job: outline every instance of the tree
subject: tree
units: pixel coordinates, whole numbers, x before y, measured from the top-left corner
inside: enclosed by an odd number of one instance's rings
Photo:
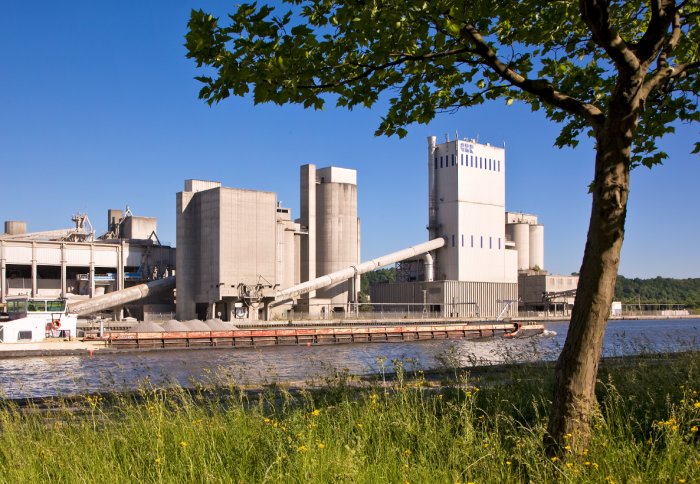
[[[577,293],[567,338],[555,370],[555,389],[546,440],[550,452],[560,451],[567,437],[576,450],[586,445],[595,404],[595,383],[604,332],[611,305],[622,243],[630,184],[630,170],[641,164],[651,168],[667,156],[657,148],[657,139],[673,131],[674,121],[699,121],[697,106],[700,31],[697,27],[700,0],[629,0],[534,1],[476,0],[285,0],[291,10],[280,13],[268,5],[243,4],[224,22],[200,10],[192,12],[186,42],[189,57],[215,74],[197,77],[204,84],[199,96],[212,105],[232,95],[245,96],[252,90],[253,102],[297,103],[320,110],[328,97],[339,107],[372,106],[382,93],[390,93],[389,106],[376,134],[405,136],[407,124],[430,122],[439,112],[449,112],[499,98],[528,103],[533,110],[543,110],[549,120],[564,124],[555,145],[575,147],[583,135],[595,138],[595,176],[590,186],[592,207]]]

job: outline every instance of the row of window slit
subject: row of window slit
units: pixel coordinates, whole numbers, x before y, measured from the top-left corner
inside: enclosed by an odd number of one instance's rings
[[[461,165],[469,167],[483,169],[500,172],[501,170],[501,160],[498,160],[461,153],[460,156]],[[452,155],[439,156],[439,167],[441,168],[450,166],[450,156],[451,158],[451,166],[455,166],[456,162],[456,155],[452,153]],[[438,157],[435,157],[434,162],[434,168],[438,169]]]
[[[477,241],[479,248],[485,248],[484,243],[484,236],[479,236]],[[475,248],[475,236],[471,235],[469,239],[469,244],[471,248]],[[494,237],[490,236],[488,238],[488,249],[493,249],[494,247],[493,241]],[[451,246],[455,247],[456,240],[456,236],[453,234],[451,237]],[[465,248],[465,235],[461,233],[461,246]],[[501,239],[499,236],[497,239],[497,247],[499,251],[501,248]]]

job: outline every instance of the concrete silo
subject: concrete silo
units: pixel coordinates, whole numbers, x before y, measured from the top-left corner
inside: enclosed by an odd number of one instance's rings
[[[540,224],[531,224],[529,227],[529,268],[533,269],[535,268],[544,269],[544,226]]]
[[[519,222],[507,224],[506,229],[507,233],[515,244],[518,256],[517,258],[518,262],[517,266],[519,270],[528,270],[530,267],[530,232],[528,223]]]
[[[316,274],[321,276],[359,263],[359,225],[357,215],[357,179],[355,170],[333,167],[329,167],[316,170]],[[316,298],[330,299],[333,306],[342,306],[348,302],[356,300],[356,294],[359,288],[353,288],[352,281],[345,281],[317,291]]]

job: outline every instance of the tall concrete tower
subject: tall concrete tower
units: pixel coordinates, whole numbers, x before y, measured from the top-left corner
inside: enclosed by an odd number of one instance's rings
[[[429,188],[432,197],[429,201],[429,229],[432,235],[445,236],[447,245],[438,251],[435,279],[479,282],[512,283],[517,281],[517,254],[511,250],[506,250],[506,243],[504,217],[505,211],[505,149],[467,139],[447,141],[436,145],[434,138],[428,138]]]
[[[360,263],[359,236],[359,221],[357,215],[357,176],[355,170],[335,167],[316,169],[314,165],[303,165],[301,169],[301,212],[300,223],[303,230],[308,230],[308,236],[302,238],[301,255],[301,282]],[[356,301],[356,295],[359,290],[359,276],[354,283],[349,281],[336,284],[317,291],[315,296],[320,299],[330,299],[332,306],[344,307],[346,303]]]

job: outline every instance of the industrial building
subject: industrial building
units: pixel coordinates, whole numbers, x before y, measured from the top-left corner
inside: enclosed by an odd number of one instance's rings
[[[573,304],[578,277],[574,276],[554,276],[544,270],[544,229],[536,215],[505,211],[505,149],[471,139],[453,139],[437,145],[435,137],[428,137],[428,223],[429,239],[442,236],[446,241],[446,245],[433,253],[397,263],[397,283],[376,285],[371,288],[372,303],[412,304],[425,307],[427,311],[446,317],[487,317],[516,316],[519,310],[545,312],[553,308],[566,313]]]
[[[359,285],[353,281],[341,281],[301,295],[300,300],[276,301],[274,309],[264,303],[273,300],[280,291],[359,262],[359,221],[357,217],[357,186],[355,170],[333,167],[318,169],[312,164],[301,166],[300,197],[300,219],[292,221],[290,209],[279,206],[275,193],[222,187],[220,182],[187,180],[183,192],[177,193],[177,315],[179,319],[219,317],[225,321],[242,318],[259,319],[286,315],[291,311],[321,314],[347,310],[348,304],[356,301]]]
[[[108,210],[108,231],[97,238],[86,214],[75,215],[72,220],[76,226],[70,228],[38,232],[27,232],[26,222],[6,221],[4,234],[0,234],[0,302],[4,304],[12,296],[25,296],[31,298],[59,298],[74,302],[127,288],[154,279],[166,276],[175,270],[175,249],[166,245],[161,245],[156,234],[157,220],[153,218],[134,216],[127,207],[126,211]],[[171,297],[163,299],[147,300],[113,309],[114,318],[121,318],[125,315],[143,319],[151,312],[168,312],[173,310],[173,302]]]

